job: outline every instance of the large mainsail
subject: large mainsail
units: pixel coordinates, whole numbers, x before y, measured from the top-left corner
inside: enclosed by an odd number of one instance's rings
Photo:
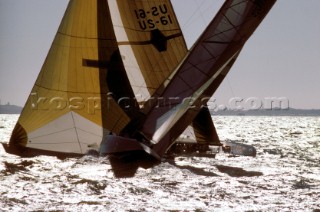
[[[29,149],[44,150],[58,152],[83,154],[91,147],[97,147],[100,143],[104,133],[111,131],[118,132],[130,121],[130,117],[121,109],[114,99],[109,96],[109,89],[107,84],[108,76],[108,69],[122,66],[122,62],[119,58],[119,51],[113,30],[108,6],[105,0],[88,1],[84,0],[71,0],[68,6],[60,26],[42,68],[11,137],[9,145],[10,150],[18,154],[24,154]],[[125,91],[130,95],[130,90]]]
[[[180,62],[187,53],[187,49],[179,26],[169,0],[133,0],[129,1],[121,0],[71,0],[68,6],[55,38],[42,68],[11,137],[9,145],[5,146],[7,151],[22,155],[67,153],[84,154],[90,149],[97,149],[103,137],[109,134],[120,134],[130,121],[140,116],[139,107],[136,99],[143,101],[149,98]],[[129,99],[130,108],[128,109],[127,99]]]

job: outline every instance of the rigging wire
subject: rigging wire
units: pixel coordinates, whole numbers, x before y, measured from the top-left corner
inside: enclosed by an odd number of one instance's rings
[[[200,11],[200,15],[198,17],[200,16],[204,25],[207,25],[208,24],[208,20],[207,22],[206,19],[204,15],[207,11],[211,9],[210,7],[205,7],[207,8],[203,11],[201,11],[201,8],[204,4],[205,2],[205,0],[203,0],[199,5],[199,1],[195,1],[197,5],[197,10],[199,10]],[[233,98],[234,96],[235,98],[235,94],[230,82],[230,80],[228,76],[226,76],[226,81],[229,88],[231,92]],[[188,21],[190,19],[189,17]]]
[[[227,83],[232,95],[232,97],[236,97],[231,85],[228,75],[227,74],[226,79]]]
[[[190,23],[192,21],[196,19],[200,16],[202,16],[203,18],[201,11],[199,16],[199,14],[197,14],[198,10],[202,11],[201,10],[201,6],[204,4],[205,0],[201,0],[203,1],[199,4],[198,3],[200,2],[196,1],[195,1],[197,5],[197,9],[193,11],[193,12],[182,26],[187,28],[187,26],[191,26]]]
[[[190,2],[192,2],[192,4],[191,9],[188,16],[182,23],[181,21],[181,27],[184,35],[188,34],[189,36],[185,36],[188,47],[189,48],[191,48],[199,37],[203,32],[204,30],[208,25],[218,10],[219,8],[219,4],[223,5],[221,4],[224,3],[217,0],[216,1],[208,0],[195,0]]]

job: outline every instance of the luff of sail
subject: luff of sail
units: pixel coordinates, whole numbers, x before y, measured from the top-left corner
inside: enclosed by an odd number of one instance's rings
[[[153,150],[162,156],[165,152],[176,139],[186,128],[198,114],[202,106],[206,106],[208,98],[202,99],[203,95],[211,96],[230,68],[239,54],[244,44],[261,22],[277,0],[227,0],[211,23],[199,39],[184,62],[179,68],[174,76],[168,79],[164,86],[155,93],[153,100],[147,102],[146,107],[149,107],[146,120],[140,132],[154,143]],[[156,101],[160,98],[166,100],[163,102]]]
[[[20,117],[13,131],[12,136],[6,150],[12,153],[23,155],[64,153],[69,154],[84,154],[89,149],[98,147],[103,136],[111,132],[118,133],[130,122],[130,118],[134,112],[126,113],[116,101],[114,93],[110,94],[110,89],[108,85],[109,81],[121,83],[121,87],[117,90],[116,95],[134,97],[133,93],[126,75],[113,29],[108,5],[106,0],[71,0],[68,6],[62,21],[46,59]]]

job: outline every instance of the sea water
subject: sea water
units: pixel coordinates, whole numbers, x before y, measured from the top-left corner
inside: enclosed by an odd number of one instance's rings
[[[246,157],[236,157],[225,154],[217,154],[215,158],[209,157],[189,157],[185,156],[164,159],[161,163],[154,166],[147,166],[139,167],[131,177],[120,177],[115,174],[115,169],[111,164],[109,159],[105,157],[85,156],[81,158],[70,158],[62,160],[55,157],[42,156],[31,158],[23,158],[8,154],[0,146],[0,210],[5,211],[320,211],[320,117],[284,117],[214,116],[214,121],[221,140],[231,140],[253,145],[258,149],[256,158]],[[0,115],[0,141],[8,142],[12,130],[19,116],[15,115]],[[130,169],[130,163],[121,168],[125,170]]]

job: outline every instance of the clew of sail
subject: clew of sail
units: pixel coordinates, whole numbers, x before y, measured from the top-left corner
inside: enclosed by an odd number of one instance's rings
[[[240,52],[245,43],[255,30],[272,7],[276,0],[227,0],[210,24],[191,50],[183,63],[179,66],[174,75],[167,79],[163,85],[158,89],[150,100],[145,105],[147,117],[140,132],[153,143],[153,150],[161,156],[187,127],[201,110],[201,107],[205,107],[208,100],[207,97],[212,95],[230,69]]]

